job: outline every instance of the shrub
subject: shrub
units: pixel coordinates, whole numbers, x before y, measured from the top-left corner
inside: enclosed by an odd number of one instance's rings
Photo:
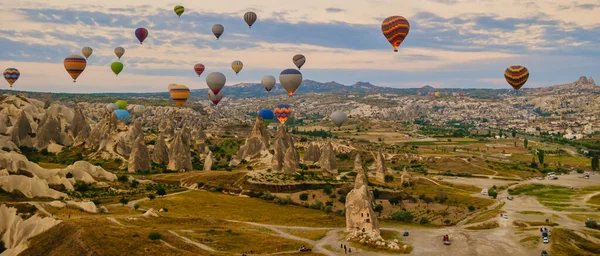
[[[149,193],[148,198],[151,200],[155,199],[155,195],[154,194],[150,194]]]
[[[429,221],[427,217],[423,216],[422,218],[421,216],[420,223],[420,224],[424,225],[429,224],[430,221]]]
[[[118,177],[118,181],[125,183],[128,182],[128,176],[124,175],[119,175]]]
[[[156,193],[157,193],[158,196],[165,196],[167,194],[165,189],[163,187],[159,187],[161,188],[158,188]]]
[[[95,199],[91,201],[96,205],[100,205],[101,203],[98,199]]]
[[[330,186],[329,184],[325,186],[323,190],[324,193],[329,195],[330,194],[332,193],[332,189],[331,184]]]
[[[135,210],[139,209],[140,206],[137,204],[135,204],[134,207]]]
[[[380,214],[382,213],[380,212],[382,212],[384,208],[383,209],[383,205],[379,204],[377,204],[374,209],[374,211]]]
[[[250,171],[253,170],[253,167],[249,165],[246,167],[248,171],[249,169]]]
[[[66,178],[69,178],[67,179],[72,178],[73,178],[73,174],[69,172],[69,173],[66,174]]]
[[[124,206],[129,202],[129,200],[123,197],[118,201]]]
[[[473,211],[475,211],[475,207],[471,205],[468,207],[468,210],[472,212]]]
[[[299,195],[300,200],[304,201],[308,200],[308,195],[309,197],[308,193],[303,193]]]
[[[76,191],[81,192],[85,192],[90,190],[90,185],[87,183],[81,181],[77,181],[74,186]]]
[[[448,225],[449,224],[451,223],[451,220],[447,219],[443,221],[445,222],[444,223]]]
[[[149,234],[149,238],[154,241],[155,240],[157,240],[162,239],[162,235],[160,233],[154,232],[152,232]]]
[[[323,208],[323,203],[321,201],[317,200],[312,204],[311,203],[310,208],[319,210]]]
[[[392,213],[392,219],[397,220],[395,221],[410,222],[413,220],[414,216],[409,212],[405,210],[400,210],[402,211],[399,211]]]
[[[387,174],[389,175],[385,175],[384,179],[386,183],[389,183],[394,181],[394,176],[392,175]]]
[[[136,180],[133,180],[130,184],[131,187],[133,188],[137,188],[137,187],[139,184],[140,183]]]
[[[204,182],[199,182],[197,185],[198,188],[202,188],[205,184]]]
[[[326,206],[324,209],[325,212],[327,213],[331,213],[332,211],[332,206]]]
[[[585,222],[585,225],[586,227],[595,229],[598,228],[598,225],[596,221],[594,220],[589,220]]]

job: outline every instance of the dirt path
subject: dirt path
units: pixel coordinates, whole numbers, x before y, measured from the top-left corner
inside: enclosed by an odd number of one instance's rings
[[[193,241],[188,238],[182,236],[175,232],[171,230],[168,232],[178,237],[183,241],[186,243],[196,246],[201,249],[208,251],[215,252],[216,250],[206,245],[199,243]]]
[[[127,204],[128,207],[133,208],[135,207],[133,206],[139,202],[149,200],[148,196],[143,198],[131,201],[130,200]],[[176,192],[177,193],[168,194],[162,197],[168,197],[185,193],[192,191],[193,190],[184,190],[186,191]],[[116,203],[116,204],[107,205],[113,207],[117,207],[121,205],[120,203]],[[142,210],[144,209],[139,209]]]

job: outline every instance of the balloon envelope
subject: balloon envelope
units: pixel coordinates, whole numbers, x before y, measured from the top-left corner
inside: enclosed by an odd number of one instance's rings
[[[339,128],[340,127],[348,120],[347,116],[344,112],[340,111],[336,111],[331,114],[331,119],[334,124],[335,125]]]
[[[118,106],[119,109],[125,109],[127,106],[127,102],[124,100],[119,100],[114,103]]]
[[[118,109],[113,112],[117,117],[118,122],[119,121],[123,119],[126,125],[127,124],[128,124],[130,119],[130,115],[129,112],[123,109]]]
[[[116,47],[114,50],[115,55],[118,57],[119,60],[123,55],[125,51],[126,50],[122,47]]]
[[[85,70],[87,63],[86,59],[82,56],[75,54],[73,54],[64,59],[64,66],[66,70],[73,79],[73,82],[75,82],[79,75]]]
[[[257,18],[257,17],[256,13],[252,12],[248,12],[244,14],[244,18],[245,22],[249,25],[250,29],[252,25],[256,22]]]
[[[137,28],[135,32],[135,34],[137,38],[140,42],[141,45],[146,38],[147,38],[148,34],[148,30],[144,28]]]
[[[410,27],[408,20],[401,16],[390,16],[383,21],[381,27],[383,34],[389,42],[393,47],[395,52],[397,52],[397,49],[401,44],[409,33]]]
[[[279,79],[281,84],[286,91],[287,91],[289,96],[291,97],[298,88],[302,82],[302,75],[299,70],[293,69],[286,69],[280,73]]]
[[[273,111],[269,109],[263,109],[259,111],[258,110],[257,115],[261,117],[264,121],[265,126],[268,126],[273,120],[275,116]]]
[[[138,105],[134,106],[134,110],[133,108],[134,113],[138,114],[142,114],[145,110],[145,107],[142,105]]]
[[[221,100],[224,97],[223,90],[219,91],[220,92],[216,94],[215,95],[213,91],[209,90],[208,93],[208,97],[211,102],[216,106]]]
[[[190,91],[188,87],[184,85],[174,85],[169,89],[171,99],[176,103],[176,105],[180,107],[186,102],[190,95]]]
[[[511,66],[506,69],[504,73],[505,78],[508,83],[516,90],[518,90],[527,82],[529,75],[528,69],[526,67],[518,65],[519,66]]]
[[[235,61],[233,61],[231,65],[232,68],[236,74],[237,75],[243,68],[243,63],[241,61],[237,60]]]
[[[11,88],[16,81],[17,81],[20,76],[20,72],[15,68],[7,68],[3,73],[3,75],[5,79],[9,84],[9,85]]]
[[[82,49],[82,53],[86,58],[87,60],[90,57],[93,52],[93,49],[90,47],[85,47]]]
[[[194,70],[197,74],[199,76],[202,74],[205,69],[205,66],[202,64],[199,63],[194,66]]]
[[[183,13],[185,8],[183,6],[179,5],[178,5],[174,7],[174,12],[180,17]]]
[[[275,85],[276,83],[275,77],[268,75],[263,77],[261,81],[261,82],[263,86],[267,92],[270,92]]]
[[[111,69],[117,76],[123,69],[124,65],[120,62],[113,62],[111,65]]]
[[[223,33],[224,31],[224,27],[220,24],[216,24],[212,26],[212,31],[215,36],[216,36],[217,40],[218,40]]]
[[[106,109],[108,112],[112,112],[120,108],[119,107],[116,103],[110,103],[106,105]]]
[[[212,72],[206,77],[206,81],[207,85],[213,92],[213,93],[218,94],[219,92],[224,86],[226,82],[226,79],[225,75],[219,72]]]
[[[276,106],[274,110],[274,116],[278,119],[281,124],[283,126],[291,114],[292,110],[290,105],[286,104],[280,104]]]
[[[305,56],[301,54],[296,54],[293,58],[293,62],[297,67],[299,70],[303,66],[306,60]]]

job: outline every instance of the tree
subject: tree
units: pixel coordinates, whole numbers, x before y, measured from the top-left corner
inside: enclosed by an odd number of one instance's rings
[[[394,181],[394,176],[392,175],[387,174],[389,175],[385,175],[384,179],[386,183],[389,183]]]
[[[149,238],[154,241],[155,240],[157,240],[162,239],[162,235],[160,233],[154,232],[152,232],[149,234]]]
[[[119,202],[124,206],[130,201],[124,197],[122,197]]]
[[[390,204],[394,205],[398,205],[401,201],[401,198],[397,197],[393,197],[395,198],[392,198],[388,200]]]
[[[524,141],[524,148],[528,148],[528,139],[525,138]]]
[[[596,171],[597,169],[598,171],[599,165],[599,160],[598,156],[594,156],[592,159],[592,164],[591,162],[592,168],[592,170]]]
[[[516,133],[517,134],[516,130],[512,130],[512,136],[513,138],[516,137]]]
[[[384,208],[383,209],[383,205],[379,204],[377,204],[374,209],[374,211],[378,213],[379,215],[380,216],[381,216],[381,212],[382,212]]]
[[[436,197],[438,201],[442,204],[448,199],[446,192],[445,193],[442,189],[436,191]]]
[[[140,184],[139,183],[137,180],[133,180],[130,185],[132,188],[138,188],[136,187]]]
[[[401,210],[403,211],[399,211],[392,213],[392,219],[393,219],[397,221],[410,222],[413,220],[414,216],[409,212],[405,210]]]
[[[148,198],[151,200],[155,199],[155,195],[154,194],[150,194],[149,193]]]
[[[586,227],[595,229],[598,228],[598,225],[596,221],[594,220],[589,220],[585,222],[585,225]]]
[[[429,221],[427,217],[423,216],[422,218],[421,216],[420,223],[420,224],[424,225],[429,224],[430,221]]]
[[[304,201],[308,200],[308,195],[309,197],[308,193],[303,193],[299,195],[300,200]]]
[[[537,154],[539,163],[540,163],[540,166],[543,166],[544,164],[544,151],[542,150],[538,150]]]
[[[163,196],[167,194],[165,189],[163,187],[159,187],[161,188],[158,188],[156,193],[157,193],[158,196]]]
[[[496,190],[492,188],[488,190],[488,195],[494,198],[495,200],[497,197],[497,192],[495,191]]]
[[[469,212],[470,211],[474,211],[475,209],[475,207],[471,205],[471,206],[468,207]]]
[[[69,179],[69,178],[73,178],[73,174],[69,172],[69,173],[66,174],[66,178]]]

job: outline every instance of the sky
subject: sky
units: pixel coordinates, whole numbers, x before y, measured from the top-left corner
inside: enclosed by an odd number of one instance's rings
[[[295,67],[291,58],[297,53],[305,54],[307,60],[301,70],[303,78],[324,82],[335,81],[346,85],[361,81],[381,86],[401,88],[421,87],[425,85],[441,88],[509,88],[502,73],[509,65],[523,65],[529,69],[530,77],[526,87],[540,87],[572,82],[583,76],[600,77],[600,0],[351,0],[304,0],[300,1],[258,0],[201,1],[195,0],[161,1],[153,0],[22,0],[0,2],[0,64],[0,68],[18,68],[22,75],[13,87],[18,90],[52,92],[165,92],[169,83],[183,84],[192,89],[206,88],[205,77],[211,72],[221,72],[227,76],[227,84],[259,82],[265,74],[278,78],[282,70]],[[395,15],[406,17],[412,29],[396,53],[381,32],[381,23],[386,17]],[[85,45],[95,49],[85,70],[75,84],[64,69],[63,59],[71,54],[79,54]],[[113,51],[118,45],[126,49],[121,60],[126,68],[116,77],[110,69],[110,63],[118,61]],[[246,11],[254,11],[259,18],[250,30],[242,18]],[[148,37],[141,46],[133,33],[140,26],[149,30]],[[212,25],[219,23],[226,29],[218,41],[211,31]],[[230,67],[234,60],[241,60],[245,67],[237,76]],[[207,68],[200,78],[192,69],[195,63],[203,63]],[[174,5],[184,5],[185,11],[180,18],[173,11]]]

